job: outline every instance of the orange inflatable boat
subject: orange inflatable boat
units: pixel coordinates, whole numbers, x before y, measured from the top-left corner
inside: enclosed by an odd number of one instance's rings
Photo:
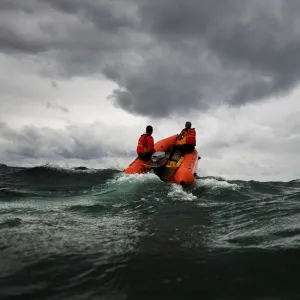
[[[200,158],[196,149],[194,149],[194,152],[183,155],[182,154],[180,149],[175,149],[175,151],[172,151],[176,140],[177,134],[158,141],[154,146],[155,152],[152,156],[151,160],[146,162],[137,157],[124,171],[125,174],[139,174],[152,172],[156,174],[161,180],[166,182],[180,184],[184,186],[193,184],[194,183],[197,170],[198,162]]]

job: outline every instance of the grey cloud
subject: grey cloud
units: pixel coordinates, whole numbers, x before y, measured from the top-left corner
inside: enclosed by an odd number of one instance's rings
[[[17,12],[33,13],[38,9],[43,6],[39,1],[35,0],[25,0],[27,1],[19,0],[13,0],[15,1],[7,0],[1,0],[0,3],[0,10],[6,12],[14,11]]]
[[[238,106],[254,101],[260,101],[272,96],[285,95],[298,85],[300,77],[300,37],[298,19],[300,8],[299,2],[295,1],[217,0],[186,1],[176,0],[136,0],[118,1],[75,0],[71,2],[60,0],[36,0],[12,2],[7,0],[0,3],[1,17],[8,11],[13,17],[0,20],[0,51],[13,55],[17,52],[34,55],[39,53],[45,59],[54,61],[57,66],[57,76],[87,75],[101,73],[118,84],[119,88],[115,90],[109,98],[114,104],[132,113],[156,117],[162,117],[172,114],[184,115],[195,109],[207,110],[221,103]],[[30,20],[37,25],[30,35],[25,35],[14,19]]]
[[[126,14],[126,1],[114,1],[104,0],[100,1],[94,0],[85,1],[77,0],[70,1],[58,0],[39,0],[42,2],[50,4],[53,7],[67,14],[76,15],[80,17],[83,21],[88,20],[92,22],[99,28],[106,31],[114,33],[117,30],[124,27],[131,27],[134,25],[134,21],[132,20],[132,16]]]
[[[51,80],[51,86],[54,88],[58,88],[58,86],[57,82],[56,82],[53,80]]]
[[[46,105],[47,108],[59,110],[63,112],[70,112],[70,110],[66,107],[53,103],[48,102]]]
[[[2,24],[0,24],[0,51],[4,52],[8,52],[8,53],[12,51],[14,52],[35,53],[42,52],[46,51],[47,48],[40,42],[42,41],[35,41],[29,38],[28,39],[17,33],[8,25]]]
[[[207,47],[224,68],[221,73],[231,77],[227,87],[230,94],[228,102],[235,105],[261,99],[279,93],[286,93],[299,82],[300,75],[299,51],[300,47],[300,35],[297,31],[297,14],[291,14],[290,6],[299,13],[300,6],[293,2],[270,1],[262,3],[255,1],[239,1],[231,0],[225,1],[207,0],[198,2],[192,1],[182,2],[178,0],[172,1],[172,6],[167,2],[155,0],[150,2],[146,1],[141,10],[148,26],[152,32],[162,43],[166,40],[171,44],[181,49],[182,53],[187,49],[186,44],[191,43],[201,51]],[[195,60],[196,67],[202,67]],[[235,72],[239,78],[231,75]],[[217,88],[216,92],[221,91]]]
[[[188,0],[183,2],[179,0],[169,1],[163,1],[155,0],[151,1],[145,0],[140,1],[139,12],[143,19],[144,27],[163,41],[174,41],[178,45],[188,40],[205,38],[204,34],[208,33],[218,27],[222,27],[224,23],[230,24],[232,19],[240,18],[242,13],[246,8],[247,1],[229,0],[222,1],[214,0],[204,0],[198,1]],[[234,15],[239,12],[238,16]]]
[[[132,152],[121,151],[115,144],[103,144],[102,141],[105,135],[104,131],[101,136],[96,136],[90,132],[90,127],[78,127],[74,125],[69,125],[63,130],[53,129],[45,127],[37,127],[32,125],[24,126],[20,132],[11,128],[6,124],[0,121],[0,144],[2,155],[0,155],[1,161],[8,161],[13,160],[17,161],[21,159],[31,158],[38,159],[55,159],[59,158],[68,159],[75,159],[86,160],[103,158],[108,154],[119,157],[121,156],[125,157],[129,155],[131,156],[135,154]]]
[[[213,158],[223,156],[228,150],[231,154],[237,152],[239,157],[245,155],[255,158],[259,152],[260,155],[264,154],[271,159],[279,159],[283,156],[285,160],[294,158],[298,161],[298,155],[300,147],[300,111],[295,111],[281,118],[280,122],[274,119],[273,123],[269,123],[268,125],[252,124],[242,125],[227,124],[226,128],[220,127],[215,136],[211,136],[209,140],[199,145],[200,153],[205,157],[211,157]],[[242,129],[239,128],[241,125]]]
[[[282,118],[280,123],[274,124],[273,125],[273,129],[276,134],[276,135],[284,137],[289,139],[293,139],[297,136],[300,136],[300,110],[295,110],[294,112],[283,118]],[[300,146],[300,145],[299,145],[298,150],[299,152]]]

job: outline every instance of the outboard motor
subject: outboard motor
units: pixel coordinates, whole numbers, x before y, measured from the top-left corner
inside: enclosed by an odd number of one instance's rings
[[[151,160],[151,166],[152,168],[156,168],[160,167],[165,164],[166,164],[167,161],[165,152],[161,151],[157,152],[156,152],[152,155]]]
[[[167,162],[167,160],[165,152],[161,151],[154,153],[151,158],[151,168],[153,169],[154,173],[158,175],[159,176],[162,174],[165,168],[165,166]]]

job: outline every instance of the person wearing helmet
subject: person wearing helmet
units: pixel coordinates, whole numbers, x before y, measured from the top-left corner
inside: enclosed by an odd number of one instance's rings
[[[145,133],[140,136],[136,150],[138,157],[144,161],[148,161],[151,160],[151,157],[154,152],[155,152],[154,145],[154,140],[152,136],[153,131],[153,127],[150,125],[149,124],[146,128],[146,133]]]

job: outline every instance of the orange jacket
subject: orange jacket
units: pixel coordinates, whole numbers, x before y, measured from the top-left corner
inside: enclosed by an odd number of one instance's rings
[[[136,150],[137,154],[148,153],[153,153],[155,152],[154,147],[154,140],[152,136],[151,135],[143,134],[139,137],[137,148]]]
[[[187,144],[196,145],[196,132],[194,128],[186,129],[185,127],[177,137],[176,140],[176,144],[179,145]]]

